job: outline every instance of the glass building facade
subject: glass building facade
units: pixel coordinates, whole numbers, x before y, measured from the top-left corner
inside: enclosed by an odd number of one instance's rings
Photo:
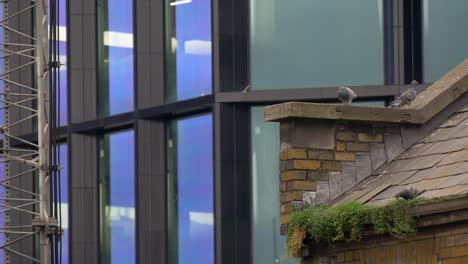
[[[383,7],[384,1],[368,0],[347,1],[337,0],[301,0],[293,2],[279,0],[250,0],[250,41],[251,85],[253,89],[275,89],[325,87],[330,87],[344,85],[384,85],[384,28]]]
[[[134,78],[133,23],[133,1],[125,0],[98,0],[98,56],[99,58],[98,63],[99,71],[98,75],[99,83],[99,96],[98,107],[100,116],[108,116],[128,112],[133,110],[134,104],[133,100],[134,90]]]
[[[214,263],[214,219],[213,174],[212,117],[210,113],[204,115],[173,121],[168,132],[169,173],[168,178],[168,239],[170,244],[169,253],[169,263],[179,264],[200,263]]]
[[[135,245],[135,206],[134,153],[134,131],[125,131],[106,134],[99,140],[99,167],[100,173],[99,177],[100,223],[100,252],[101,259],[100,263],[119,264],[128,264],[136,262]]]
[[[414,79],[420,83],[416,88],[422,90],[468,56],[466,33],[462,31],[468,24],[465,0],[429,0],[407,1],[398,9],[391,0],[302,0],[292,1],[270,0],[168,0],[164,1],[118,0],[62,0],[61,5],[60,30],[61,71],[61,123],[62,191],[63,263],[97,263],[246,264],[297,263],[284,256],[285,237],[279,234],[279,129],[277,124],[264,122],[263,107],[275,103],[294,101],[336,102],[336,86],[350,85],[359,95],[358,104],[384,106]]]
[[[468,7],[468,2],[461,0],[454,0],[445,2],[434,0],[424,0],[422,8],[423,10],[423,59],[424,63],[423,67],[424,71],[423,74],[425,79],[429,82],[434,82],[455,66],[459,64],[468,57],[468,35],[463,33],[468,23],[464,12]]]
[[[212,90],[212,56],[211,23],[211,0],[183,1],[178,1],[166,0],[166,74],[167,83],[166,92],[166,101],[170,102],[193,98],[205,95],[211,94]]]

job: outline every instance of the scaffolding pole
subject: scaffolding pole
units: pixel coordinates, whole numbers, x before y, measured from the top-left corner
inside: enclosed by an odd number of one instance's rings
[[[4,119],[0,127],[0,134],[3,146],[0,150],[0,162],[3,166],[3,174],[0,178],[0,221],[3,220],[3,224],[0,228],[0,251],[4,254],[2,263],[11,264],[21,259],[43,264],[56,264],[61,263],[59,248],[62,231],[58,221],[60,212],[57,208],[61,194],[53,194],[52,190],[59,190],[58,181],[60,166],[56,163],[58,138],[56,133],[57,121],[57,108],[56,100],[58,73],[60,62],[56,61],[58,56],[56,45],[49,45],[59,39],[56,24],[58,15],[57,0],[2,0],[2,14],[0,22],[1,37],[0,50],[0,60],[3,65],[0,75],[0,106]],[[24,22],[32,19],[32,28],[28,29]],[[37,137],[28,136],[32,131],[37,131]],[[50,1],[52,12],[48,15]],[[52,18],[53,23],[49,24],[48,17]],[[22,131],[26,127],[28,131]]]

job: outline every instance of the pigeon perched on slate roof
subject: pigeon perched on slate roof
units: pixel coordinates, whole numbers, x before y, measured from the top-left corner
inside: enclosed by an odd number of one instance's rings
[[[413,88],[410,88],[403,93],[387,107],[392,108],[400,108],[406,105],[408,105],[415,99],[417,95],[417,91]]]
[[[399,192],[394,196],[397,198],[403,198],[404,200],[408,200],[413,199],[422,192],[416,189],[411,187],[403,190]]]
[[[357,96],[355,92],[351,89],[348,87],[340,86],[337,93],[337,98],[344,104],[350,104]]]

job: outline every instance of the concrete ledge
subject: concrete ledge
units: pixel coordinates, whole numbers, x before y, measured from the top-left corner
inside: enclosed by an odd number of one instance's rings
[[[334,104],[290,102],[269,106],[265,108],[265,121],[278,121],[290,118],[307,118],[337,120],[349,120],[383,122],[400,123],[422,124],[426,122],[462,95],[468,90],[468,59],[464,59],[466,60],[457,66],[439,80],[418,95],[408,108],[394,109],[379,107],[361,106]]]

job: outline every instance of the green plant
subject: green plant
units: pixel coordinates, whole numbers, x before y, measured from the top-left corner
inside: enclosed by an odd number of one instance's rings
[[[409,239],[413,237],[416,231],[414,218],[409,215],[409,210],[414,202],[400,199],[390,203],[382,207],[376,207],[355,203],[343,204],[332,207],[328,206],[316,206],[308,208],[302,211],[293,212],[290,217],[287,241],[288,254],[295,257],[300,257],[300,251],[304,240],[307,239],[314,243],[333,243],[339,241],[343,241],[348,242],[361,240],[368,227],[372,227],[377,234],[389,234],[399,239]]]

